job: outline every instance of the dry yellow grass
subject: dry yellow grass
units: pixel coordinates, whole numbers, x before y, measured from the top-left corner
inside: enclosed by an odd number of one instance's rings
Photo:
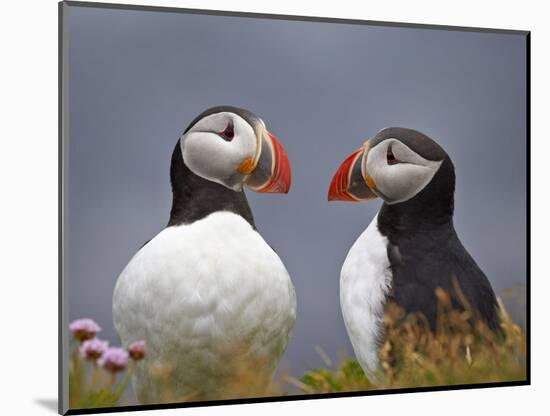
[[[318,347],[317,351],[324,360],[326,367],[308,371],[297,379],[285,374],[269,384],[271,369],[260,359],[254,359],[247,354],[242,366],[236,366],[233,373],[223,378],[226,388],[208,397],[194,394],[184,397],[174,397],[167,386],[162,402],[167,403],[194,401],[268,397],[295,394],[296,386],[302,394],[311,394],[405,388],[500,382],[525,380],[527,359],[526,338],[520,327],[513,322],[500,303],[500,332],[494,333],[481,322],[474,320],[466,305],[466,310],[452,310],[449,295],[439,289],[436,293],[439,303],[437,330],[431,331],[425,318],[420,315],[405,315],[397,305],[388,305],[384,318],[385,339],[379,351],[381,369],[375,380],[369,380],[355,359],[344,359],[336,364]],[[97,369],[91,371],[90,365],[79,361],[76,351],[71,360],[70,395],[71,408],[114,406],[121,404],[120,398],[132,371],[133,367],[116,384]],[[151,372],[161,384],[164,376],[170,381],[170,373],[165,367]]]
[[[298,385],[303,393],[322,393],[435,386],[441,386],[512,381],[521,381],[526,379],[526,337],[520,327],[513,322],[500,303],[501,329],[499,333],[492,332],[481,322],[472,320],[472,314],[468,311],[452,310],[449,295],[440,290],[436,293],[439,303],[439,310],[436,331],[431,331],[425,318],[420,315],[405,315],[401,309],[395,305],[389,305],[384,318],[385,340],[379,351],[381,370],[375,380],[368,380],[355,360],[344,359],[337,367],[322,368],[307,372],[297,380],[289,380],[293,384]]]

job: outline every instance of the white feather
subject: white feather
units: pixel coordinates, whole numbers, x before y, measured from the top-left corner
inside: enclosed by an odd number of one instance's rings
[[[191,224],[166,228],[137,253],[120,275],[115,288],[113,298],[114,323],[124,345],[140,339],[146,340],[146,359],[138,365],[133,382],[139,400],[145,404],[190,399],[207,400],[221,398],[231,382],[235,382],[236,372],[249,368],[256,372],[258,363],[262,363],[270,376],[286,347],[295,319],[296,302],[294,289],[287,271],[277,255],[254,229],[241,216],[227,212],[218,212]]]
[[[351,248],[341,269],[340,286],[340,300],[344,321],[357,359],[367,375],[374,377],[378,367],[378,350],[382,335],[382,321],[386,297],[390,289],[392,276],[389,261],[387,255],[387,239],[380,234],[377,225],[377,215]]]
[[[254,158],[257,152],[258,141],[252,127],[242,117],[230,112],[220,112],[205,117],[197,122],[181,139],[182,155],[186,166],[197,175],[208,180],[221,184],[231,189],[238,190],[242,189],[242,183],[232,184],[227,183],[227,179],[235,175],[244,159]],[[230,122],[233,123],[235,137],[230,141],[224,141],[217,133],[222,132]],[[242,175],[243,182],[246,176]]]
[[[369,173],[375,184],[377,189],[382,192],[386,203],[391,204],[407,201],[412,198],[428,185],[442,164],[442,161],[434,161],[428,160],[419,155],[403,143],[396,139],[391,138],[383,141],[378,144],[369,151],[366,162],[363,170]],[[403,163],[399,163],[392,165],[387,164],[387,151],[390,144],[395,157]]]

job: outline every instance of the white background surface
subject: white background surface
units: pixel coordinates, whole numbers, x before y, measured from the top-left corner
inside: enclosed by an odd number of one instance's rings
[[[3,2],[0,27],[1,34],[0,97],[2,107],[0,147],[0,187],[2,199],[0,214],[0,277],[1,339],[0,346],[2,397],[0,404],[3,414],[54,414],[53,408],[57,394],[57,6],[54,0],[28,0]],[[359,412],[363,414],[434,414],[457,415],[489,413],[503,415],[516,415],[523,412],[538,414],[548,411],[545,394],[549,392],[548,325],[547,299],[550,287],[550,278],[546,265],[546,236],[550,234],[547,212],[549,181],[547,168],[550,149],[547,129],[550,63],[550,27],[543,1],[476,1],[464,0],[448,4],[438,1],[390,1],[373,3],[348,1],[328,2],[273,0],[258,2],[241,0],[221,1],[138,1],[143,4],[348,18],[528,30],[532,30],[532,235],[532,387],[522,387],[354,398],[157,411],[146,414],[171,415],[235,415],[316,413],[321,414]]]

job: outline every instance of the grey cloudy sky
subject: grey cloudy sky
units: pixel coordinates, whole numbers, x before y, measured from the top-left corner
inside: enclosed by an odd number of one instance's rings
[[[68,11],[69,45],[69,111],[70,125],[68,274],[69,318],[92,317],[104,328],[102,336],[118,344],[111,317],[111,295],[117,276],[141,245],[161,231],[167,222],[170,205],[169,165],[172,149],[187,124],[202,110],[218,104],[238,105],[258,114],[286,148],[292,165],[292,190],[288,196],[247,193],[260,232],[281,257],[293,279],[298,298],[297,323],[283,362],[295,376],[323,362],[313,348],[318,344],[334,359],[341,352],[352,353],[339,308],[339,271],[349,248],[378,211],[381,201],[358,204],[326,202],[328,185],[339,163],[369,137],[386,126],[417,128],[439,142],[453,159],[457,175],[455,226],[464,244],[485,272],[496,291],[525,283],[526,257],[526,134],[525,38],[519,35],[461,32],[167,13],[70,7]]]

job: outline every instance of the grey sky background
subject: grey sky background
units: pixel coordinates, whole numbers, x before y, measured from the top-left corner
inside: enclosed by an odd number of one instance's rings
[[[339,307],[339,271],[349,249],[377,212],[382,201],[358,204],[326,202],[329,181],[342,160],[367,139],[386,126],[417,128],[439,142],[453,159],[457,176],[455,225],[461,240],[487,275],[496,291],[526,284],[526,134],[525,38],[519,35],[460,32],[323,23],[70,7],[68,11],[69,43],[69,95],[70,150],[68,195],[69,213],[68,264],[69,318],[92,317],[104,328],[101,336],[117,344],[118,338],[112,324],[110,296],[119,273],[142,244],[162,230],[167,223],[171,200],[169,166],[172,150],[182,131],[197,114],[209,107],[222,104],[241,106],[259,115],[285,146],[292,166],[292,188],[289,196],[247,193],[259,231],[283,260],[294,282],[298,299],[297,322],[282,364],[295,376],[324,363],[313,348],[318,344],[334,359],[342,352],[352,354]]]

